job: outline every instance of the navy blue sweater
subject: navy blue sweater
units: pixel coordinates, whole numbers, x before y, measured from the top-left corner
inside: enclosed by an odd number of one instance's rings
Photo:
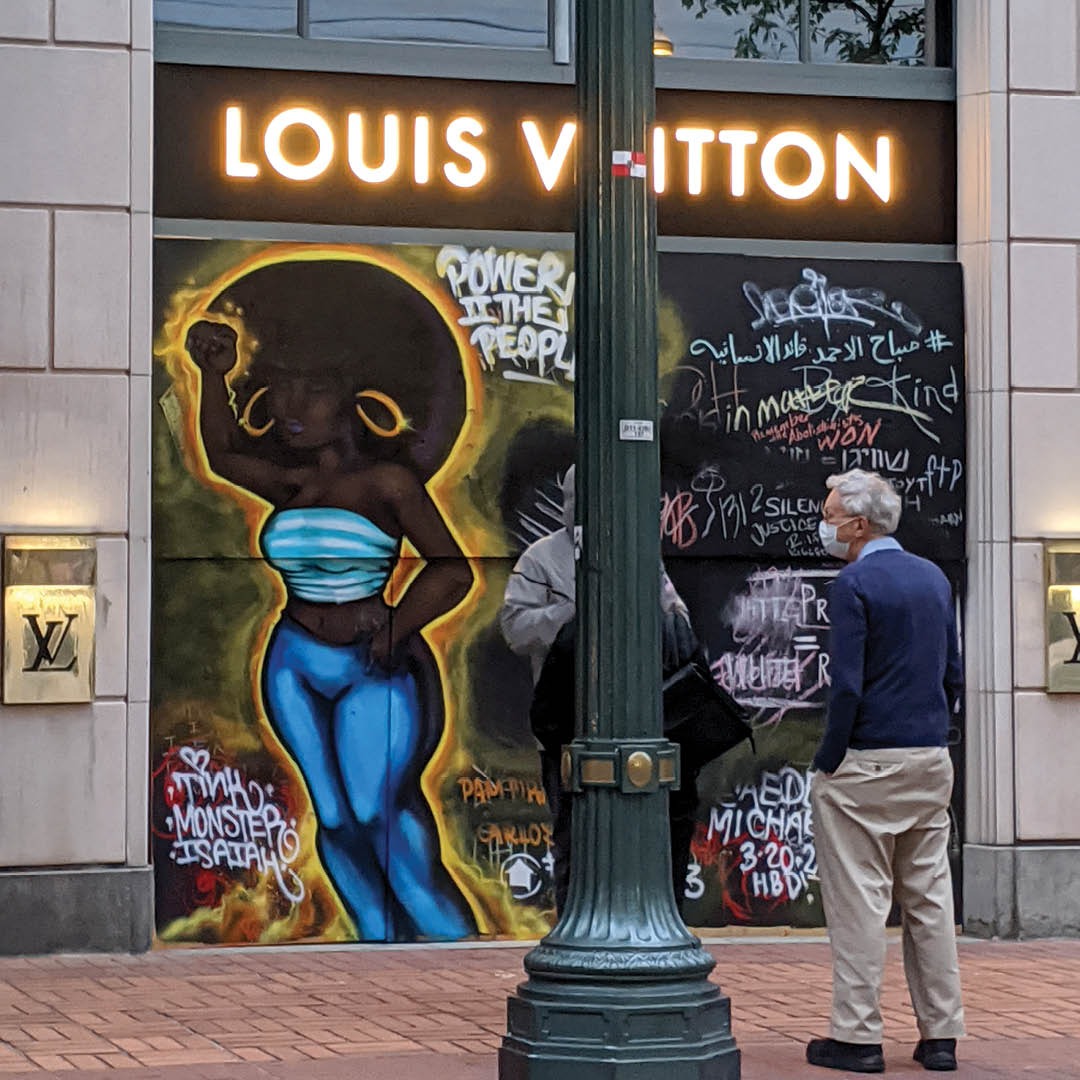
[[[951,592],[946,576],[932,563],[898,548],[872,551],[845,568],[832,583],[827,604],[831,629],[831,691],[825,735],[814,760],[814,767],[825,772],[835,771],[849,748],[946,746],[951,714],[963,686]]]

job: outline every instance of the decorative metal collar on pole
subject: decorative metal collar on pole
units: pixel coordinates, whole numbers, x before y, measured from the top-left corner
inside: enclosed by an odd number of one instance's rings
[[[730,1034],[730,1003],[708,979],[714,961],[682,922],[673,899],[666,790],[678,782],[678,748],[662,737],[659,607],[660,574],[655,201],[647,180],[646,147],[654,113],[653,0],[577,0],[578,165],[576,426],[578,435],[577,504],[583,533],[578,585],[577,737],[564,756],[564,782],[575,794],[569,899],[556,927],[524,960],[528,977],[508,1003],[508,1029],[498,1060],[500,1080],[621,1080],[736,1080],[740,1075],[739,1053]]]

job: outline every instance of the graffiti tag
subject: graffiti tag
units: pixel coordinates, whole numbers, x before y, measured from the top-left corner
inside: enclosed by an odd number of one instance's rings
[[[463,312],[457,323],[470,331],[470,343],[477,347],[485,371],[500,372],[507,380],[553,384],[574,381],[575,360],[570,332],[570,309],[573,301],[575,276],[563,253],[547,251],[537,257],[513,251],[498,251],[493,247],[477,249],[448,245],[438,251],[435,267],[439,277],[445,280]]]
[[[816,852],[814,848],[809,774],[787,765],[776,771],[764,771],[755,784],[738,785],[732,796],[709,810],[708,823],[699,825],[692,850],[695,861],[701,866],[720,866],[726,877],[726,902],[742,920],[750,917],[752,900],[780,904],[794,901],[807,894],[810,881],[817,878]]]
[[[286,818],[277,802],[272,801],[273,787],[247,778],[236,767],[215,763],[206,749],[186,746],[179,748],[164,776],[164,797],[170,813],[165,822],[171,844],[170,857],[177,866],[194,865],[204,869],[255,870],[260,874],[273,873],[281,893],[294,904],[304,899],[305,887],[291,867],[302,851],[295,819]]]
[[[875,288],[830,286],[826,276],[811,268],[803,268],[802,273],[803,281],[790,289],[774,288],[763,291],[755,282],[744,282],[743,292],[758,316],[752,324],[754,330],[766,325],[777,327],[808,322],[819,322],[828,337],[831,323],[854,323],[870,327],[877,326],[883,320],[893,322],[912,334],[920,334],[924,326],[918,315],[900,301],[888,301],[884,292]]]

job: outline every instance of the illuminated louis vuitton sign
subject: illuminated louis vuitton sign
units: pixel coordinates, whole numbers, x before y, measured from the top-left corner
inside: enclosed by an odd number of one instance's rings
[[[573,191],[577,130],[572,87],[158,65],[156,214],[175,217],[569,231],[573,228]],[[646,147],[648,180],[657,194],[660,231],[668,234],[952,243],[955,230],[954,123],[948,103],[663,91],[657,97],[657,121]]]
[[[489,172],[489,155],[482,142],[487,126],[482,118],[471,115],[456,116],[441,131],[440,145],[435,147],[431,119],[426,114],[404,118],[412,144],[403,148],[403,116],[387,111],[376,118],[351,110],[345,119],[343,139],[323,113],[304,107],[285,108],[271,117],[259,139],[246,137],[243,108],[233,104],[222,109],[223,171],[230,179],[257,180],[263,167],[244,148],[252,142],[260,147],[266,164],[282,177],[299,183],[319,179],[342,158],[358,183],[376,185],[392,183],[406,172],[415,186],[432,182],[434,158],[442,152],[441,171],[449,184],[461,190],[480,186]],[[789,130],[774,134],[762,145],[757,159],[761,180],[776,196],[793,201],[806,200],[819,191],[826,179],[828,147],[803,131]],[[727,148],[727,161],[721,164],[731,198],[747,198],[750,151],[762,141],[758,130],[677,126],[671,134],[686,152],[682,171],[688,196],[702,196],[706,183],[706,152],[716,141]],[[837,200],[850,199],[854,173],[883,205],[889,203],[892,191],[892,136],[876,135],[871,161],[843,131],[832,140],[835,151],[831,161]],[[549,149],[539,122],[528,118],[520,122],[521,135],[537,177],[547,192],[572,181],[571,151],[577,132],[577,122],[563,119]],[[668,187],[669,133],[662,125],[653,128],[651,174],[654,191],[663,195]],[[298,127],[313,145],[306,154],[290,154],[285,147],[286,136]],[[790,160],[786,169],[780,165],[784,152]]]

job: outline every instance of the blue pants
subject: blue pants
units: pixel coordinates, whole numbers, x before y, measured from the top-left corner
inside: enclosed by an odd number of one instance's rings
[[[390,675],[368,665],[367,645],[360,643],[338,646],[322,642],[286,616],[273,631],[263,670],[263,696],[270,722],[305,779],[319,821],[318,850],[325,869],[356,926],[360,940],[390,940],[401,937],[456,939],[473,932],[461,910],[460,900],[441,863],[434,828],[419,788],[423,746],[423,718],[414,677],[404,670]]]

